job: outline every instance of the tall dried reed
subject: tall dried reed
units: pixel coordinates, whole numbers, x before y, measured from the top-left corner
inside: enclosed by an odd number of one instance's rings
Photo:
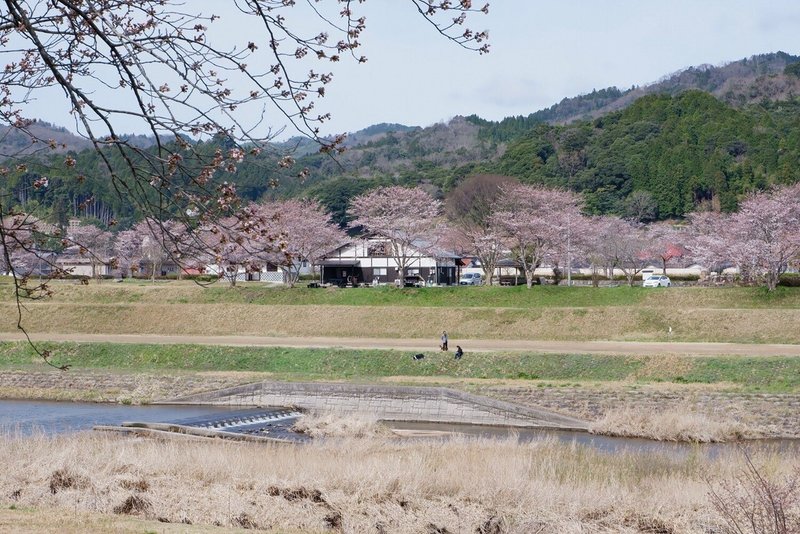
[[[686,409],[676,409],[656,412],[628,407],[607,412],[603,418],[590,425],[590,432],[604,435],[645,438],[661,441],[695,442],[699,443],[722,442],[758,437],[740,422],[726,419],[713,419],[706,415]]]
[[[305,446],[137,440],[87,434],[54,438],[0,439],[0,454],[6,461],[0,477],[0,495],[26,506],[136,515],[175,523],[216,524],[225,526],[318,532],[329,529],[347,532],[587,532],[698,532],[723,522],[708,503],[706,476],[730,477],[742,462],[734,457],[680,461],[661,456],[611,455],[546,440],[523,444],[513,440],[480,440],[461,438],[446,440],[402,440],[381,438],[321,440]],[[787,469],[796,468],[798,458],[774,457],[772,461]]]
[[[349,416],[327,413],[311,413],[305,415],[294,424],[292,428],[295,432],[303,433],[315,438],[359,438],[383,436],[388,436],[392,434],[389,428],[381,424],[377,418],[355,415]]]

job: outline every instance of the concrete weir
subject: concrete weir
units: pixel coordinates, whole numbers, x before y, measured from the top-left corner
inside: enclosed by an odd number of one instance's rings
[[[587,422],[550,411],[537,409],[441,387],[388,386],[328,383],[291,383],[266,381],[173,399],[168,403],[249,406],[289,406],[311,411],[364,415],[387,421],[416,421],[489,425],[576,430],[587,430]]]

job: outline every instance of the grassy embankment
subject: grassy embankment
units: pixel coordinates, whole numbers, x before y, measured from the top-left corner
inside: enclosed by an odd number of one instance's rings
[[[324,336],[437,339],[442,329],[459,339],[499,339],[737,342],[742,343],[800,343],[800,289],[782,288],[771,294],[759,288],[671,288],[667,289],[564,287],[473,287],[408,289],[380,288],[339,289],[271,288],[252,284],[234,288],[218,286],[204,289],[189,282],[156,283],[136,282],[120,284],[105,282],[88,286],[65,283],[55,284],[56,295],[52,300],[27,303],[24,322],[31,332],[191,335]],[[8,285],[0,294],[0,332],[15,331],[15,312]]]
[[[201,335],[313,335],[425,337],[435,341],[443,327],[455,338],[564,339],[654,339],[718,341],[792,341],[800,335],[800,289],[782,288],[771,294],[759,288],[671,288],[667,289],[563,287],[472,287],[405,289],[383,288],[341,289],[273,288],[250,284],[234,288],[219,286],[204,288],[190,282],[149,283],[136,281],[119,284],[108,282],[84,286],[69,282],[57,283],[52,301],[30,303],[27,324],[31,331],[77,333],[152,333]],[[239,371],[265,373],[282,380],[372,380],[390,377],[473,380],[528,380],[567,382],[689,383],[716,384],[736,390],[784,393],[800,391],[800,359],[781,357],[671,357],[667,366],[656,356],[549,355],[526,353],[469,353],[463,361],[453,361],[449,355],[432,352],[422,362],[413,362],[405,351],[189,346],[122,345],[98,344],[44,344],[55,351],[58,361],[74,367],[136,372]],[[38,361],[24,345],[1,344],[2,368],[36,368]],[[10,288],[6,282],[0,291],[0,306],[12,306]],[[14,331],[12,312],[0,318],[0,331]],[[673,335],[668,337],[664,314],[685,317],[673,323]],[[724,313],[737,317],[733,323],[714,323],[713,314]],[[625,316],[634,317],[629,322],[614,321]],[[745,334],[756,329],[761,337]]]
[[[725,522],[709,501],[709,489],[726,484],[738,494],[742,489],[736,476],[745,467],[742,456],[727,453],[712,459],[696,453],[684,458],[638,454],[605,454],[548,440],[524,444],[511,440],[398,441],[381,438],[323,440],[301,447],[204,442],[167,442],[117,439],[94,435],[50,439],[0,440],[0,454],[5,460],[4,476],[0,477],[0,527],[18,519],[37,527],[37,531],[128,532],[133,521],[130,516],[162,521],[169,533],[168,524],[185,524],[185,532],[205,531],[200,525],[264,529],[276,532],[322,532],[326,531],[414,533],[421,532],[720,532]],[[754,459],[762,475],[779,483],[799,468],[797,457],[763,454]],[[797,500],[789,500],[785,511],[793,526],[800,513]],[[66,509],[77,518],[89,514],[86,528],[63,516]],[[142,531],[152,525],[140,522]]]
[[[566,354],[553,355],[521,352],[497,353],[471,353],[456,362],[449,353],[432,352],[422,361],[413,361],[410,352],[377,350],[313,349],[187,345],[152,345],[97,343],[42,343],[42,348],[50,349],[59,364],[68,364],[77,369],[94,369],[119,372],[170,373],[224,371],[263,373],[265,377],[283,380],[335,380],[374,381],[393,378],[397,380],[423,378],[432,383],[516,380],[546,385],[550,382],[577,386],[607,382],[635,384],[662,383],[685,384],[713,384],[729,390],[777,393],[800,393],[800,357],[712,357],[670,356],[668,365],[659,364],[664,357]],[[0,370],[42,370],[44,365],[25,343],[0,343]]]

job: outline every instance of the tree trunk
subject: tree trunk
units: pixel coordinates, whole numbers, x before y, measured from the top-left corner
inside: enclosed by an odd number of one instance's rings
[[[533,285],[533,277],[535,269],[533,270],[525,270],[526,280],[526,284],[528,289],[531,289]]]
[[[484,277],[487,285],[492,286],[493,284],[495,265],[485,266],[483,270]]]
[[[291,264],[288,268],[289,275],[287,281],[289,288],[294,288],[295,284],[299,281],[300,272],[300,265],[295,270]]]
[[[772,272],[768,272],[766,277],[767,287],[768,291],[774,291],[779,283],[780,277],[779,273]]]
[[[554,285],[558,286],[559,285],[561,280],[562,280],[562,273],[560,268],[554,265],[553,270]]]

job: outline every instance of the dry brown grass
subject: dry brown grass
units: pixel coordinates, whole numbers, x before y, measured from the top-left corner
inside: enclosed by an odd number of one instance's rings
[[[142,334],[301,336],[405,337],[436,338],[444,328],[455,338],[570,340],[753,342],[758,343],[800,343],[800,317],[795,304],[797,296],[791,293],[770,308],[769,304],[740,288],[732,290],[680,289],[647,293],[643,299],[632,299],[637,304],[571,308],[566,299],[563,306],[515,308],[511,299],[504,308],[448,307],[384,306],[353,305],[262,305],[247,303],[247,296],[240,296],[243,302],[220,304],[201,303],[210,296],[203,288],[189,281],[163,283],[117,284],[106,282],[82,286],[71,282],[57,283],[55,297],[47,302],[29,303],[25,323],[34,332]],[[15,331],[15,311],[8,286],[0,287],[0,331]],[[252,286],[255,296],[264,291],[262,283]]]
[[[306,446],[262,445],[203,442],[162,442],[91,435],[0,441],[0,454],[6,460],[0,478],[0,499],[7,505],[65,511],[134,514],[142,519],[272,530],[416,533],[485,531],[517,533],[540,532],[700,532],[720,523],[708,506],[706,472],[718,478],[731,477],[742,463],[735,456],[684,463],[657,456],[611,456],[548,441],[520,444],[512,440],[394,441],[378,438],[325,441]],[[795,468],[800,460],[773,456],[758,459],[771,464],[773,473]],[[50,491],[55,472],[60,480],[77,481]]]
[[[327,413],[310,413],[299,419],[292,427],[294,431],[309,435],[314,438],[361,438],[385,436],[391,435],[391,431],[384,425],[380,424],[377,418],[356,415],[344,416]]]
[[[147,533],[170,534],[215,534],[246,533],[244,529],[206,525],[169,524],[154,520],[145,520],[135,517],[112,515],[59,508],[5,508],[0,508],[0,532],[11,534],[107,534],[112,532],[116,534],[140,534]]]
[[[707,415],[692,411],[689,406],[682,408],[658,411],[656,412],[628,407],[609,411],[600,419],[590,426],[590,432],[603,435],[646,438],[661,441],[694,442],[698,443],[725,442],[760,437],[740,422],[729,419],[713,419]]]
[[[295,336],[333,336],[401,338],[412,337],[436,339],[444,328],[453,338],[504,339],[656,341],[690,341],[764,343],[800,343],[800,312],[784,309],[750,309],[746,310],[603,307],[588,309],[555,309],[551,310],[495,308],[449,308],[309,305],[304,306],[239,304],[174,304],[150,303],[88,304],[56,302],[28,304],[24,322],[31,332],[117,334],[212,335]],[[16,330],[15,311],[10,303],[0,303],[0,331],[12,332]],[[674,329],[671,337],[666,333],[670,326]]]

